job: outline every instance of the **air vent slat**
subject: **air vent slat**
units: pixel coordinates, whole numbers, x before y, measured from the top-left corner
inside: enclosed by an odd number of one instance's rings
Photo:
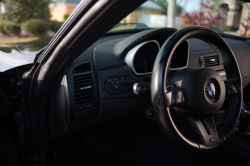
[[[75,101],[75,104],[80,106],[81,105],[85,105],[83,104],[89,103],[95,101],[94,99],[86,99],[88,100]]]
[[[80,90],[80,88],[84,87],[89,85],[89,83],[84,83],[86,84],[83,84],[75,86],[75,91],[78,90]]]
[[[219,66],[219,62],[205,62],[205,65],[214,64],[218,64]]]
[[[218,61],[218,59],[214,58],[210,58],[212,59],[204,59],[204,61],[209,61],[207,62],[212,61],[210,62],[214,61]]]
[[[75,96],[80,94],[87,93],[91,93],[89,92],[93,93],[93,90],[84,91],[78,90],[79,91],[75,91]]]
[[[95,91],[93,81],[92,75],[90,74],[84,74],[86,75],[81,75],[75,76],[73,77],[74,85],[74,93],[75,105],[78,106],[86,104],[92,102],[96,100],[95,95]],[[86,89],[81,90],[82,87],[89,87]]]
[[[216,65],[206,65],[206,67],[211,67]]]
[[[93,82],[91,81],[82,83],[78,84],[80,83],[76,84],[75,85],[76,88],[74,89],[80,88],[86,86],[87,86],[91,83]]]
[[[204,59],[204,61],[209,61],[207,62],[211,61],[209,62],[217,61],[219,60],[215,58],[211,58],[209,59]]]
[[[86,79],[82,78],[83,79],[85,80],[79,80],[81,79],[75,80],[74,80],[76,84],[78,83],[89,82],[87,81],[92,81],[92,78],[84,78]]]
[[[74,82],[77,84],[86,83],[84,82],[89,82],[90,81],[91,83],[92,79],[93,78],[85,77],[81,77],[83,78],[75,79],[74,78]]]
[[[80,79],[80,80],[85,79],[92,78],[88,76],[81,76],[81,75],[78,77],[73,79],[76,81]]]
[[[85,83],[87,84],[80,86],[76,86],[74,92],[79,92],[77,91],[82,92],[84,91],[80,90],[81,88],[86,86],[86,85],[89,86],[89,84]]]
[[[79,65],[72,70],[72,72],[73,74],[78,73],[88,72],[91,71],[91,65],[89,61],[88,63],[86,63]]]
[[[203,60],[202,64],[204,64],[201,66],[205,67],[209,67],[218,66],[220,65],[220,61],[218,56],[216,55],[211,55],[213,56],[209,56],[203,57],[202,62]]]
[[[88,100],[90,96],[91,97],[95,97],[92,95],[88,95],[84,96],[81,96],[77,98],[75,98],[76,102],[79,102],[77,101],[81,102],[86,99]]]
[[[207,56],[209,57],[204,57],[204,59],[205,59],[218,58],[218,56]]]

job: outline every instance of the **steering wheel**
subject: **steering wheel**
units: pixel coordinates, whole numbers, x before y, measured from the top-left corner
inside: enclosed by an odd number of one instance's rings
[[[162,129],[169,139],[186,149],[193,152],[206,151],[217,147],[227,140],[234,130],[240,113],[243,98],[242,91],[242,83],[240,71],[235,56],[227,42],[217,33],[205,27],[199,26],[192,26],[180,30],[176,32],[167,39],[161,48],[158,54],[154,64],[151,81],[151,98],[156,117]],[[199,39],[209,44],[217,53],[222,61],[227,77],[227,83],[222,78],[215,70],[208,68],[187,68],[180,71],[170,72],[171,59],[176,48],[183,42],[192,38]],[[177,127],[174,121],[171,107],[175,107],[178,112],[185,117],[186,117],[196,132],[200,135],[201,141],[198,142],[191,139],[184,135]],[[225,116],[220,126],[217,131],[213,117],[221,108],[224,103],[228,103],[226,107]],[[223,102],[227,99],[229,102]]]

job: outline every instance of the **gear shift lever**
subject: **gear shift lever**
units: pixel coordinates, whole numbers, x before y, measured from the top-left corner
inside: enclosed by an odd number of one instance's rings
[[[239,132],[242,134],[246,134],[247,132],[247,128],[249,124],[250,120],[250,112],[247,110],[242,109],[241,111],[240,118],[240,127]]]

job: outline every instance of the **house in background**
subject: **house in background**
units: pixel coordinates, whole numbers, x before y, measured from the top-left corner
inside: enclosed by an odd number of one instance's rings
[[[241,3],[237,0],[220,0],[220,8],[219,12],[220,16],[222,19],[222,25],[231,26],[238,26],[240,23],[242,12],[242,7]]]
[[[149,0],[144,3],[136,10],[131,13],[120,22],[123,23],[143,23],[150,27],[167,27],[167,17],[163,8],[154,2]],[[240,26],[240,30],[242,31],[242,25],[240,25],[244,18],[248,17],[250,10],[249,4],[245,3],[241,3],[236,0],[220,0],[220,9],[219,14],[221,18],[219,26]],[[49,6],[51,14],[51,20],[55,21],[64,22],[65,20],[65,14],[70,15],[78,4],[79,4],[81,0],[54,0],[54,3],[51,3]],[[175,19],[175,28],[182,24],[180,18],[176,16]]]
[[[124,18],[123,23],[141,23],[141,18],[145,16],[154,15],[163,15],[164,11],[164,9],[162,7],[155,3],[151,1],[146,1],[146,2],[142,4],[139,8],[131,13],[126,17]]]
[[[125,18],[124,21],[126,23],[143,23],[148,26],[151,27],[160,28],[169,26],[168,25],[168,18],[166,14],[166,12],[161,6],[156,3],[152,1],[147,1],[141,5],[138,9],[134,11]],[[179,16],[175,16],[175,27],[180,27],[178,26],[182,24],[180,17]]]
[[[167,16],[164,14],[165,10],[160,6],[154,2],[150,1],[146,1],[146,2],[142,4],[139,8],[131,13],[122,20],[121,23],[143,23],[150,27],[166,27],[167,25]],[[81,0],[54,0],[54,3],[50,4],[49,6],[51,14],[51,20],[54,21],[64,22],[65,20],[65,14],[70,15]],[[177,17],[176,20],[176,25],[177,27],[180,22],[178,18]]]
[[[250,17],[250,3],[245,3],[247,2],[241,3],[240,1],[236,0],[220,0],[220,16],[222,17],[221,21],[223,22],[222,25],[230,26],[234,26],[238,27],[239,26],[238,34],[242,35],[242,34],[246,33],[246,36],[249,37],[250,35],[250,29],[247,28],[247,32],[245,32],[246,30],[243,26],[243,25],[247,26],[247,23],[249,27],[249,23],[248,20]]]
[[[125,23],[137,23],[142,21],[146,19],[143,17],[147,17],[151,15],[163,15],[164,11],[164,10],[162,7],[155,3],[151,1],[146,1],[146,2],[142,4],[139,8],[128,15],[122,22]],[[70,15],[81,0],[54,0],[54,3],[51,3],[49,6],[51,14],[51,20],[54,21],[64,22],[65,21],[64,17],[66,13],[67,14]]]
[[[65,17],[64,17],[67,13],[69,16],[80,2],[82,0],[54,0],[54,3],[51,3],[49,6],[51,16],[50,20],[54,21],[63,22],[65,21]]]

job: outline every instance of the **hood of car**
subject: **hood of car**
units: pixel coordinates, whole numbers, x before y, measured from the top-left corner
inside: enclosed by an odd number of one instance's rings
[[[9,69],[19,66],[32,63],[34,62],[35,54],[35,52],[31,52],[28,50],[27,49],[23,50],[22,49],[23,53],[21,53],[16,49],[7,45],[6,46],[2,45],[0,47],[0,71],[2,72]]]
[[[18,66],[24,65],[28,64],[33,63],[36,56],[36,53],[38,53],[40,49],[41,49],[47,45],[51,39],[52,38],[42,38],[30,42],[26,42],[15,44],[1,44],[0,47],[0,72],[2,72]]]

